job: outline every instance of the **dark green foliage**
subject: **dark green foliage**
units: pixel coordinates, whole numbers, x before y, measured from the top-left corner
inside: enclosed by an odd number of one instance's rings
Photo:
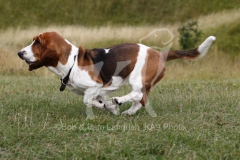
[[[179,41],[181,48],[182,49],[184,50],[191,49],[195,48],[201,37],[202,33],[202,31],[198,29],[198,23],[197,21],[193,21],[181,26],[181,27],[178,28],[178,31],[180,35]]]

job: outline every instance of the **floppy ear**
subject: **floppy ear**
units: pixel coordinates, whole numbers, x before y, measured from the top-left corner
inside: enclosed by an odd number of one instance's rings
[[[41,61],[43,60],[39,60],[41,59],[39,58],[43,56],[41,55],[44,49],[43,48],[45,45],[46,41],[43,34],[40,34],[34,37],[33,38],[34,44],[32,45],[35,45],[35,54],[34,52],[35,58],[36,56],[38,60],[39,59],[36,63],[29,65],[29,71],[31,71],[39,68],[43,66],[45,64]]]
[[[45,45],[45,39],[43,34],[40,34],[38,35],[34,37],[33,36],[33,41],[39,42],[41,45]]]
[[[41,45],[45,45],[45,39],[43,34],[39,34],[38,39],[41,44]]]

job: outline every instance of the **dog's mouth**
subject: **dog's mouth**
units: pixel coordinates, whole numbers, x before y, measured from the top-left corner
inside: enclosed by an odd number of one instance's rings
[[[32,65],[36,63],[38,61],[32,61],[34,62],[27,60],[24,61],[29,65]]]

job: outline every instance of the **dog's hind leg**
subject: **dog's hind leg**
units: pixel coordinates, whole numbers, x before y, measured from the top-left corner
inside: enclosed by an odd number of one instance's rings
[[[144,107],[148,100],[148,94],[150,90],[148,89],[147,91],[143,89],[142,91],[143,95],[141,100],[139,101],[133,101],[132,104],[131,108],[121,113],[127,115],[132,115],[136,114],[137,111],[142,108],[143,105]]]
[[[135,92],[133,89],[133,91],[126,95],[121,97],[113,97],[112,100],[113,103],[120,105],[126,102],[140,101],[142,98],[143,94],[140,89],[139,91],[136,90]]]
[[[142,108],[142,104],[138,101],[133,101],[132,104],[131,108],[123,112],[122,113],[122,114],[129,115],[134,115],[138,110]]]

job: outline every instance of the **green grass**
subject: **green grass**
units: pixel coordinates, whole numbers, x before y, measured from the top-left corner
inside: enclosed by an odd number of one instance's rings
[[[158,116],[154,118],[149,115],[145,109],[141,109],[135,116],[115,116],[106,111],[94,109],[95,120],[86,120],[85,107],[82,98],[67,90],[63,92],[59,92],[60,84],[58,78],[48,78],[32,76],[0,76],[0,158],[5,159],[113,159],[239,159],[240,155],[240,114],[239,92],[240,84],[240,79],[194,80],[189,79],[175,80],[164,80],[157,85],[150,95],[150,104]],[[122,95],[127,92],[128,88],[124,88],[114,93],[114,95]],[[122,111],[130,107],[130,104],[124,104],[121,108]]]
[[[149,25],[163,23],[167,23],[184,22],[190,19],[198,19],[200,15],[206,15],[212,13],[220,12],[224,10],[228,10],[240,7],[240,1],[236,0],[213,0],[208,2],[204,2],[200,0],[183,0],[179,1],[151,0],[140,0],[136,1],[120,0],[103,1],[97,0],[84,0],[80,1],[76,0],[67,1],[61,0],[42,1],[34,0],[24,0],[20,1],[12,0],[0,1],[0,8],[1,12],[0,17],[0,29],[4,29],[10,27],[14,28],[18,27],[27,29],[30,26],[46,26],[54,24],[55,25],[77,25],[92,26],[115,25]]]
[[[130,2],[126,0],[98,1],[65,1],[61,0],[43,1],[30,0],[18,1],[11,0],[7,1],[0,1],[0,30],[1,34],[0,67],[0,159],[240,159],[240,113],[239,91],[240,87],[239,68],[239,34],[240,22],[220,14],[218,18],[225,23],[223,24],[210,17],[204,24],[204,16],[213,13],[229,14],[223,10],[231,11],[240,7],[240,1],[234,0],[214,0],[206,2],[199,0],[164,1],[153,0],[147,1],[142,0]],[[77,45],[82,45],[84,39],[84,47],[93,48],[100,46],[109,46],[131,40],[138,42],[139,36],[136,30],[128,32],[124,30],[119,33],[127,39],[113,35],[129,25],[139,27],[160,26],[174,26],[176,31],[180,23],[198,19],[204,27],[202,41],[208,36],[213,35],[217,37],[207,56],[202,61],[186,63],[174,61],[167,64],[168,68],[165,79],[151,91],[149,104],[157,114],[156,118],[151,117],[143,107],[135,116],[115,116],[108,112],[94,109],[95,120],[86,119],[86,108],[81,98],[68,90],[59,92],[60,83],[58,78],[45,69],[33,72],[28,72],[26,63],[20,62],[16,54],[39,31],[48,30],[48,26],[62,26],[60,33],[68,35],[70,40],[76,41]],[[125,87],[111,95],[121,96],[129,91],[129,87]],[[131,104],[124,104],[121,108],[122,112],[129,108]],[[116,30],[109,29],[102,32],[103,26],[110,26]],[[147,29],[137,31],[149,33],[152,29]],[[79,25],[87,26],[85,28],[78,30]],[[79,34],[81,40],[77,39],[75,33]],[[84,32],[88,32],[82,38],[80,35]],[[66,34],[74,29],[74,34]],[[178,45],[174,44],[175,49],[179,49]],[[209,22],[216,25],[208,26]],[[111,38],[102,38],[107,35]],[[135,33],[132,38],[130,33]],[[26,38],[30,33],[31,38]]]

